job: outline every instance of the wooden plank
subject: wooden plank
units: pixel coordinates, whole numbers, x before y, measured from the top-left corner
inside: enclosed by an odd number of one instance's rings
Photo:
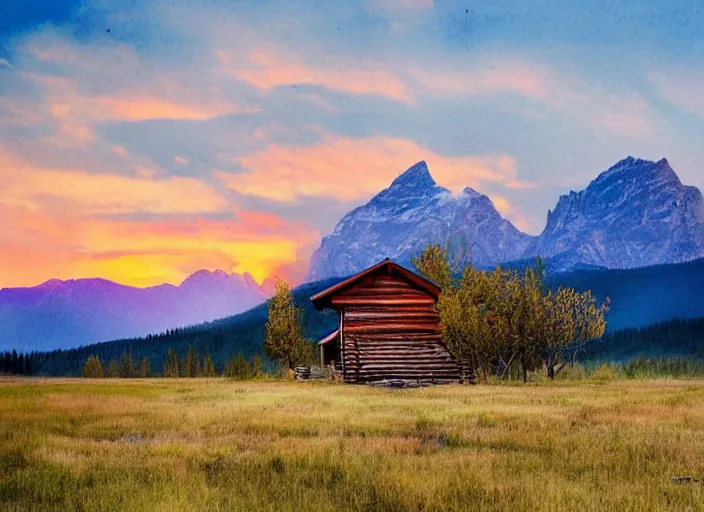
[[[364,304],[365,305],[387,306],[414,305],[420,305],[427,304],[432,305],[435,303],[433,299],[429,297],[408,298],[404,297],[385,298],[373,296],[367,299],[361,299],[357,297],[333,297],[332,302],[333,306],[351,306]]]

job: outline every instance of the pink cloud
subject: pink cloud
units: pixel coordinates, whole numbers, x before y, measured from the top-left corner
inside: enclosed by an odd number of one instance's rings
[[[510,61],[498,60],[494,63],[475,67],[466,71],[458,71],[462,66],[445,69],[437,69],[417,67],[412,67],[409,71],[409,75],[416,83],[419,88],[426,93],[447,96],[476,95],[505,92],[512,92],[532,98],[545,98],[549,89],[548,83],[549,79],[547,72],[539,67],[517,61]]]
[[[361,62],[354,62],[347,59],[337,61],[329,56],[317,64],[307,64],[294,52],[268,44],[263,44],[255,50],[250,52],[244,63],[235,52],[219,51],[216,54],[227,72],[236,78],[264,91],[269,91],[274,88],[287,85],[312,85],[356,95],[376,95],[406,103],[413,103],[413,99],[405,83],[385,65]]]
[[[220,172],[215,174],[230,187],[240,193],[278,201],[291,202],[304,197],[334,197],[344,201],[352,201],[366,198],[384,188],[402,171],[417,161],[426,160],[435,179],[441,184],[457,192],[469,185],[477,186],[482,182],[519,184],[514,158],[507,155],[492,155],[448,157],[439,154],[410,140],[385,137],[376,137],[357,139],[325,135],[322,142],[308,146],[286,146],[270,145],[267,149],[257,153],[235,158],[247,171],[240,174]]]
[[[667,73],[660,71],[649,73],[648,78],[651,84],[653,84],[660,96],[677,109],[684,112],[693,114],[704,120],[704,94],[702,94],[702,85],[704,82],[704,73],[699,71],[693,71],[681,69],[671,69]]]

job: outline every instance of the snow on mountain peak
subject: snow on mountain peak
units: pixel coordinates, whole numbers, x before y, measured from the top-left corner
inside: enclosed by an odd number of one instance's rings
[[[539,237],[532,237],[521,232],[501,216],[489,198],[470,187],[465,188],[461,194],[454,196],[446,189],[436,185],[423,161],[412,166],[369,202],[344,216],[331,235],[325,238],[311,260],[308,277],[312,280],[352,274],[386,257],[405,264],[429,243],[443,243],[452,238],[464,238],[472,247],[473,263],[479,267],[542,255],[566,269],[579,265],[596,265],[611,268],[627,268],[692,260],[704,256],[704,202],[698,189],[683,185],[665,158],[655,162],[628,156],[600,174],[585,189],[562,195],[555,207],[549,211],[546,228]]]
[[[449,238],[461,237],[473,245],[472,256],[474,264],[488,265],[519,257],[533,238],[522,233],[500,215],[488,197],[470,188],[455,197],[450,191],[437,185],[432,178],[425,162],[421,161],[411,167],[396,179],[390,187],[380,192],[365,205],[355,209],[343,217],[330,236],[325,237],[311,259],[308,278],[314,280],[337,276],[345,276],[361,270],[387,257],[406,265],[430,243],[445,244]]]

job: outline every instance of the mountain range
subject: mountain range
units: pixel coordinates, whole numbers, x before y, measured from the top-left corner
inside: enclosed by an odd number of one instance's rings
[[[701,351],[702,343],[701,330],[683,328],[681,322],[662,330],[645,327],[675,318],[704,320],[704,258],[691,262],[623,270],[610,270],[598,268],[578,269],[565,273],[548,274],[547,283],[552,289],[559,286],[572,287],[579,291],[591,290],[599,302],[610,296],[612,300],[611,307],[607,314],[607,345],[601,344],[589,352],[592,359],[625,361],[642,353],[653,357],[672,356],[690,356]],[[43,354],[37,368],[39,375],[79,376],[88,355],[98,355],[101,361],[119,359],[123,353],[131,350],[136,361],[148,356],[153,369],[161,371],[167,351],[172,348],[183,357],[191,346],[199,353],[210,353],[217,367],[221,369],[233,355],[239,354],[248,359],[262,354],[262,345],[268,313],[267,304],[263,303],[243,313],[186,329],[171,330],[161,335],[105,342],[72,350]],[[316,311],[309,300],[311,296],[341,281],[341,277],[301,285],[293,289],[294,302],[302,309],[304,333],[311,340],[319,339],[338,327],[339,316],[332,310]],[[639,330],[625,345],[615,341],[623,328]]]
[[[412,166],[366,204],[346,214],[313,254],[308,273],[309,281],[353,274],[386,257],[407,265],[430,242],[442,244],[453,238],[463,239],[471,250],[472,263],[481,268],[514,261],[530,259],[539,255],[548,260],[552,270],[565,271],[579,267],[632,268],[689,261],[704,257],[704,201],[698,188],[683,185],[665,158],[655,162],[628,157],[602,173],[584,190],[561,196],[555,208],[548,212],[546,228],[538,237],[525,234],[501,216],[488,197],[468,187],[457,196],[435,183],[424,160]]]
[[[213,271],[201,270],[189,276],[178,286],[167,284],[145,288],[130,287],[102,279],[50,280],[38,286],[29,288],[9,288],[0,290],[0,350],[16,349],[20,351],[45,350],[74,347],[107,340],[140,336],[221,318],[247,310],[264,301],[269,295],[268,282],[258,285],[249,274],[229,274],[221,270]]]
[[[447,240],[461,238],[469,245],[474,266],[489,268],[498,264],[521,265],[539,255],[547,259],[548,269],[566,283],[580,289],[597,288],[609,291],[614,311],[623,311],[609,320],[616,327],[640,325],[677,316],[690,316],[702,313],[696,303],[688,310],[689,301],[704,302],[704,294],[691,286],[701,280],[702,264],[674,266],[673,270],[642,274],[649,276],[640,288],[682,299],[646,300],[650,307],[643,307],[646,291],[638,289],[639,271],[579,274],[579,269],[630,269],[691,261],[704,256],[704,202],[698,189],[683,185],[666,160],[654,162],[627,157],[599,175],[586,189],[562,196],[548,215],[545,229],[538,237],[525,234],[501,216],[488,197],[469,187],[457,195],[436,184],[423,160],[412,166],[366,204],[346,214],[312,256],[307,282],[337,279],[355,273],[387,257],[405,265],[430,242],[444,244]],[[33,288],[0,289],[0,351],[14,348],[21,351],[63,349],[110,340],[137,337],[227,317],[259,305],[270,295],[271,283],[257,284],[250,275],[201,270],[188,277],[178,286],[166,284],[143,289],[125,286],[101,279],[51,280]],[[657,285],[659,277],[667,275],[670,282]],[[591,282],[569,280],[588,275]],[[620,288],[620,282],[629,282],[626,293]]]

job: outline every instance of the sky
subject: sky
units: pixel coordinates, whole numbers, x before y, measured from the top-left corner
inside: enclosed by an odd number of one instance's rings
[[[704,7],[698,1],[500,0],[490,2],[411,0],[300,1],[296,0],[98,0],[87,2],[60,0],[0,1],[0,287],[33,286],[51,278],[101,277],[137,287],[178,282],[200,268],[250,273],[258,282],[274,275],[298,284],[304,278],[310,254],[347,211],[366,202],[412,164],[425,159],[436,182],[457,192],[469,185],[489,196],[504,216],[525,232],[539,234],[560,195],[584,187],[601,172],[628,155],[654,160],[666,157],[683,182],[703,189],[704,87]]]

